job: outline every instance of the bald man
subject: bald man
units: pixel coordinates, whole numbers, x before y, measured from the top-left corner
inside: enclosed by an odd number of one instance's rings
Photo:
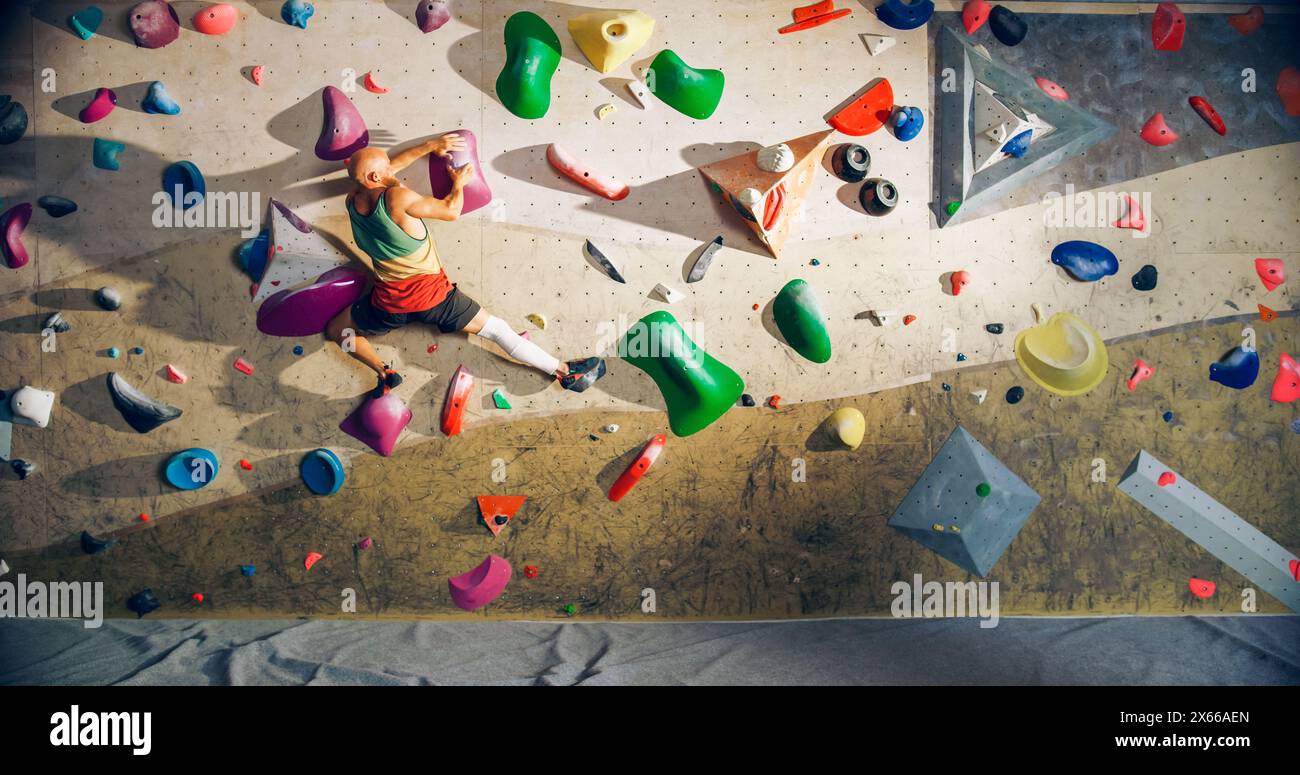
[[[511,358],[557,378],[565,389],[581,392],[605,374],[604,360],[594,357],[563,363],[520,335],[449,281],[424,219],[455,221],[463,208],[463,190],[476,174],[470,165],[449,169],[453,187],[446,198],[425,197],[398,182],[395,174],[430,153],[446,158],[465,147],[465,141],[454,133],[444,135],[389,157],[382,149],[365,148],[352,155],[347,164],[354,187],[345,200],[355,241],[366,257],[361,259],[373,277],[373,290],[336,316],[326,328],[326,336],[377,373],[378,383],[372,394],[376,398],[402,383],[402,377],[380,359],[365,336],[381,335],[411,323],[434,325],[445,333],[464,331],[496,343]],[[351,332],[353,348],[343,347]]]

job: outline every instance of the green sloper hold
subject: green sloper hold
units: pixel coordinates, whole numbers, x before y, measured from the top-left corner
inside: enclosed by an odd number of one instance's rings
[[[650,66],[646,78],[648,88],[662,101],[682,113],[698,120],[708,119],[715,111],[721,99],[725,83],[725,76],[720,70],[690,68],[672,49],[664,49],[656,57]]]
[[[625,332],[619,342],[619,354],[626,361],[647,373],[659,387],[666,405],[671,429],[675,435],[685,437],[704,429],[732,407],[744,391],[744,383],[736,372],[707,353],[689,338],[673,316],[665,311],[656,311],[644,317]]]
[[[773,307],[774,319],[783,337],[800,355],[816,363],[825,363],[831,358],[831,346],[825,317],[814,290],[803,279],[795,279],[786,284],[777,295]]]
[[[507,54],[506,62],[496,82],[497,95],[508,110],[521,118],[534,119],[543,117],[549,109],[551,80],[561,58],[561,45],[558,36],[545,20],[533,13],[524,11],[513,14],[505,24],[504,35]]]

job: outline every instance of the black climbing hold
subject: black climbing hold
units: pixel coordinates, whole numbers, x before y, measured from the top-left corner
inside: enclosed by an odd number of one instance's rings
[[[1024,397],[1025,393],[1024,388],[1020,386],[1014,386],[1006,392],[1006,401],[1010,404],[1016,404]]]
[[[1027,23],[1018,14],[1000,5],[993,7],[989,17],[988,24],[995,37],[1003,44],[1009,46],[1015,46],[1022,42],[1026,36],[1028,27]]]
[[[42,329],[51,329],[57,333],[64,333],[71,329],[71,325],[67,321],[60,312],[57,311],[46,317],[42,325]]]
[[[606,257],[590,240],[586,240],[584,247],[584,251],[589,258],[594,262],[613,280],[620,283],[626,283],[626,281],[612,261]]]
[[[128,599],[127,604],[128,609],[136,613],[138,618],[142,617],[162,606],[150,588],[146,588]]]
[[[583,392],[603,376],[606,372],[606,365],[603,359],[594,356],[584,359],[571,361],[567,363],[570,372],[560,380],[562,388],[576,392]]]
[[[950,392],[952,389],[951,385],[947,383],[942,383],[941,386],[943,391],[948,392]]]
[[[95,554],[103,551],[109,548],[113,545],[114,541],[100,539],[95,537],[87,531],[83,531],[80,537],[80,543],[82,551],[87,554]]]
[[[993,323],[985,325],[985,330],[994,335],[1003,333],[1005,327],[1000,323]]]
[[[860,203],[865,211],[874,216],[883,216],[889,214],[898,203],[898,192],[895,186],[889,181],[879,178],[871,178],[864,183],[859,195]]]
[[[13,459],[10,464],[13,471],[18,475],[20,479],[25,480],[37,470],[35,464],[22,459]]]
[[[493,518],[496,525],[504,525],[508,522],[510,518],[504,515],[498,515]]]
[[[129,384],[117,372],[109,372],[107,379],[108,390],[115,406],[129,425],[139,433],[147,433],[161,425],[181,416],[183,410],[151,398]]]
[[[747,407],[752,407],[756,406],[756,402],[754,398],[748,393],[744,393],[741,397],[742,406]]]
[[[1139,271],[1132,276],[1132,284],[1134,288],[1140,291],[1150,291],[1156,288],[1158,280],[1158,271],[1153,265],[1147,264],[1142,267]]]
[[[963,362],[967,360],[967,356],[963,353],[957,353],[956,358],[957,362]]]
[[[51,195],[41,196],[36,203],[47,212],[51,217],[59,218],[77,211],[78,205],[72,200],[62,197]]]
[[[871,159],[869,151],[864,147],[858,144],[846,143],[837,147],[832,156],[832,167],[836,175],[842,180],[853,183],[859,182],[865,179],[870,167]]]
[[[120,308],[122,301],[121,295],[116,289],[109,287],[103,287],[98,290],[95,295],[95,302],[104,309],[110,311],[114,311]]]
[[[28,116],[27,112],[22,104],[12,100],[9,95],[0,95],[0,145],[14,143],[22,137],[28,127]]]

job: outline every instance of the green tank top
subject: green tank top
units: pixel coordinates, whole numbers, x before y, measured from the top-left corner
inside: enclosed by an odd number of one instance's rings
[[[358,246],[375,261],[385,261],[412,255],[423,246],[428,237],[427,226],[425,238],[421,239],[414,238],[395,223],[386,210],[386,192],[378,198],[372,214],[363,215],[358,212],[351,201],[347,203],[354,239]]]

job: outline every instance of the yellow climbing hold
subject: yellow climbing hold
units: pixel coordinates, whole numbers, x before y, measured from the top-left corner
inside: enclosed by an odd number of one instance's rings
[[[606,102],[597,108],[596,113],[597,118],[603,121],[616,110],[615,105]]]
[[[858,409],[851,407],[839,408],[829,416],[824,424],[828,432],[836,439],[850,449],[857,449],[863,441],[865,430],[865,419],[863,415]]]
[[[1085,393],[1097,386],[1105,377],[1108,369],[1108,357],[1105,345],[1099,334],[1084,321],[1069,313],[1055,313],[1044,323],[1022,331],[1015,340],[1014,350],[1017,361],[1025,374],[1042,387],[1054,393],[1065,396],[1073,396]]]
[[[544,330],[547,325],[547,319],[545,316],[538,313],[531,313],[526,316],[526,320],[531,323],[539,329]]]
[[[580,48],[595,68],[602,73],[608,73],[630,58],[635,52],[647,43],[653,31],[655,23],[654,19],[645,13],[634,10],[605,10],[586,13],[572,18],[568,23],[569,31]]]

